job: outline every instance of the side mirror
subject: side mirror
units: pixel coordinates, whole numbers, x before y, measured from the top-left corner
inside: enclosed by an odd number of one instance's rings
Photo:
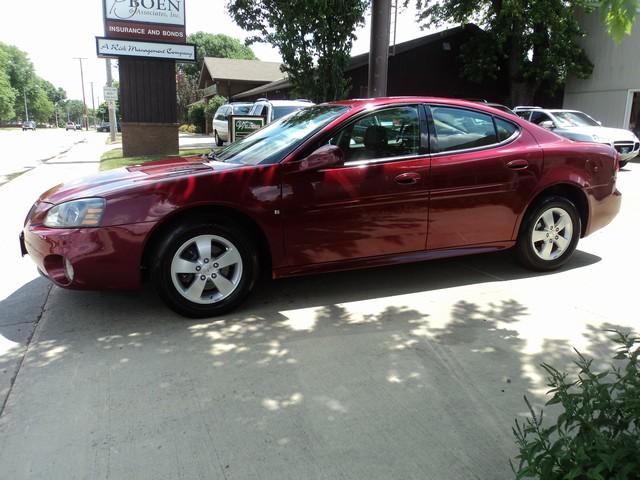
[[[553,121],[549,120],[545,121],[544,121],[539,124],[540,127],[550,130],[553,129],[555,125],[554,125]]]
[[[324,145],[316,150],[304,159],[299,162],[299,171],[306,171],[319,170],[343,164],[344,159],[344,155],[341,149],[334,145]]]

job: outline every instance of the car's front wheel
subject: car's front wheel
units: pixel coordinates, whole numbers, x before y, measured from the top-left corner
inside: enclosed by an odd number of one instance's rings
[[[623,168],[627,165],[628,161],[619,161],[619,168]]]
[[[186,223],[171,231],[167,237],[161,242],[156,251],[157,262],[152,269],[153,282],[160,296],[171,309],[185,316],[193,318],[211,317],[225,313],[236,307],[246,297],[253,287],[258,273],[258,260],[255,248],[250,238],[243,230],[229,226],[206,222],[193,225]]]
[[[528,268],[540,271],[547,271],[555,269],[567,262],[575,250],[580,236],[581,228],[580,216],[574,204],[565,198],[551,195],[532,208],[528,212],[521,229],[516,249],[519,261]]]

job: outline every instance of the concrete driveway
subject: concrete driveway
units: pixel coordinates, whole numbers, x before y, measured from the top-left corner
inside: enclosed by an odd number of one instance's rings
[[[212,321],[185,320],[164,308],[152,292],[116,293],[63,291],[25,273],[3,280],[5,294],[0,307],[0,371],[4,371],[4,402],[0,419],[0,462],[3,477],[15,479],[380,479],[513,479],[507,460],[516,453],[511,431],[514,418],[526,415],[523,394],[542,406],[545,388],[539,365],[543,360],[559,367],[570,365],[573,347],[604,361],[612,349],[603,328],[632,328],[640,332],[633,287],[640,262],[634,244],[639,237],[640,193],[640,164],[631,164],[618,177],[624,197],[622,214],[607,228],[582,241],[573,260],[560,272],[538,276],[515,265],[509,252],[465,258],[263,283],[241,310]],[[17,273],[32,268],[27,261],[5,258]],[[16,227],[6,248],[14,259],[17,252]],[[10,202],[5,189],[0,191],[0,202]]]

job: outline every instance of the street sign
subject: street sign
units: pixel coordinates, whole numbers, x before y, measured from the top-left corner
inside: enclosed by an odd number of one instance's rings
[[[104,100],[109,102],[112,101],[117,101],[118,99],[118,88],[105,86],[103,89],[103,92]]]
[[[239,116],[231,115],[229,118],[229,139],[230,143],[234,142],[251,134],[263,127],[265,119],[261,116]]]

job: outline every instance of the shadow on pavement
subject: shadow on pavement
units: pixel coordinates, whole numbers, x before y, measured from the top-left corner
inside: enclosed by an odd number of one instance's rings
[[[558,366],[569,365],[574,355],[566,342],[548,341],[532,355],[517,327],[529,318],[529,307],[509,297],[475,301],[437,294],[450,287],[535,276],[512,263],[508,252],[482,256],[266,282],[239,311],[215,320],[186,320],[167,310],[150,290],[133,293],[86,292],[53,290],[0,424],[0,460],[10,478],[64,478],[66,462],[50,463],[60,452],[53,444],[63,444],[74,456],[74,471],[79,477],[162,478],[229,478],[400,478],[496,479],[513,478],[507,462],[516,452],[510,429],[515,417],[527,414],[522,398],[526,393],[537,406],[543,403],[526,369],[545,360]],[[597,327],[589,331],[589,352],[606,357],[610,346]],[[40,285],[36,280],[0,303],[0,315],[12,309],[24,291]],[[579,251],[565,269],[581,268],[600,259]],[[21,342],[10,328],[0,325],[0,335]]]

